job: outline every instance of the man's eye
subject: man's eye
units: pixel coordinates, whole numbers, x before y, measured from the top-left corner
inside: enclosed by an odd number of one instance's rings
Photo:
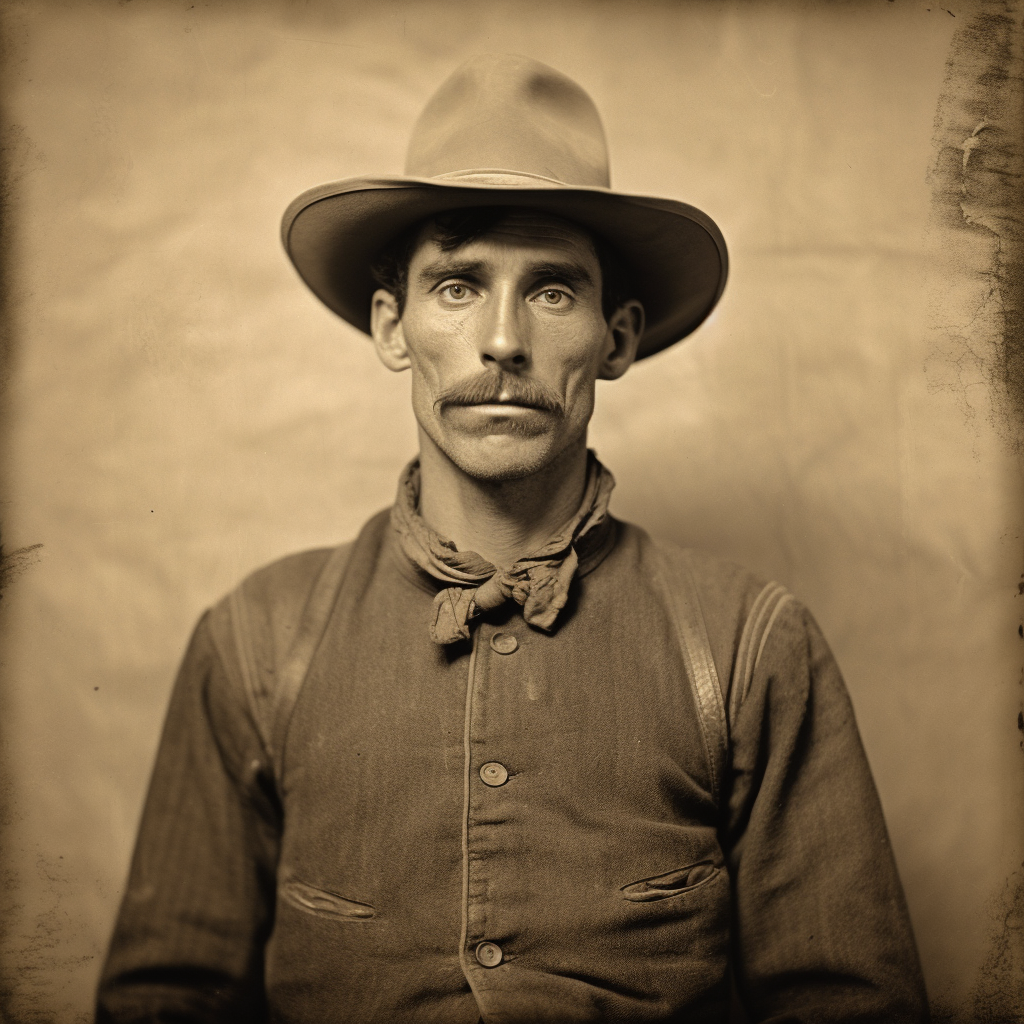
[[[463,301],[468,298],[470,294],[470,290],[466,285],[458,283],[448,285],[441,289],[441,294],[447,298],[454,301]]]
[[[557,289],[546,289],[539,293],[537,297],[543,304],[552,305],[558,305],[567,303],[569,299],[565,292]]]

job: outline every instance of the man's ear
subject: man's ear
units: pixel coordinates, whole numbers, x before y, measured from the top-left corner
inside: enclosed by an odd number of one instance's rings
[[[612,380],[622,376],[635,360],[638,345],[643,333],[645,322],[645,316],[642,304],[636,300],[629,300],[619,307],[608,319],[605,343],[605,354],[598,372],[598,378]]]
[[[377,289],[371,298],[371,335],[379,358],[388,369],[397,372],[407,369],[410,365],[410,360],[405,342],[397,300],[392,293],[384,289]]]

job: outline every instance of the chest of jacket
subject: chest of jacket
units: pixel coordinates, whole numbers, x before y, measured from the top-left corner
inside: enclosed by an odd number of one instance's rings
[[[717,839],[718,820],[695,705],[668,611],[621,544],[602,565],[575,585],[572,604],[553,636],[530,629],[510,605],[477,626],[471,641],[444,647],[432,643],[425,628],[433,594],[383,553],[329,622],[291,716],[284,749],[281,785],[284,819],[275,928],[268,947],[267,988],[293,1004],[315,975],[320,993],[326,956],[351,1020],[372,1019],[377,993],[404,989],[427,1019],[473,1019],[491,1004],[489,1019],[529,1020],[531,1000],[550,1019],[600,1019],[626,1010],[664,1020],[665,998],[680,1005],[717,1001],[725,974],[730,890]],[[482,942],[497,949],[498,963],[481,963],[476,951]]]

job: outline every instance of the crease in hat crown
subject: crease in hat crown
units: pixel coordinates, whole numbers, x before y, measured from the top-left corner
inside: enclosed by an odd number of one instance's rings
[[[404,172],[411,177],[472,180],[476,175],[535,178],[573,186],[610,188],[609,162],[604,131],[597,108],[587,93],[566,75],[529,57],[507,54],[484,54],[467,60],[443,83],[424,108],[411,135]]]

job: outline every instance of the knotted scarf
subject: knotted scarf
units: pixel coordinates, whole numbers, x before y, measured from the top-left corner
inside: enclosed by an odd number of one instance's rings
[[[522,606],[525,621],[533,627],[550,632],[568,597],[569,587],[579,565],[579,558],[600,547],[611,526],[607,511],[614,480],[611,473],[603,467],[593,451],[588,451],[586,483],[582,502],[575,516],[541,548],[502,570],[474,552],[460,552],[454,543],[433,531],[418,512],[420,469],[418,459],[411,462],[402,474],[390,519],[404,553],[412,562],[438,580],[452,584],[439,592],[433,603],[429,634],[435,642],[443,645],[470,638],[470,623],[475,617],[512,599]]]

